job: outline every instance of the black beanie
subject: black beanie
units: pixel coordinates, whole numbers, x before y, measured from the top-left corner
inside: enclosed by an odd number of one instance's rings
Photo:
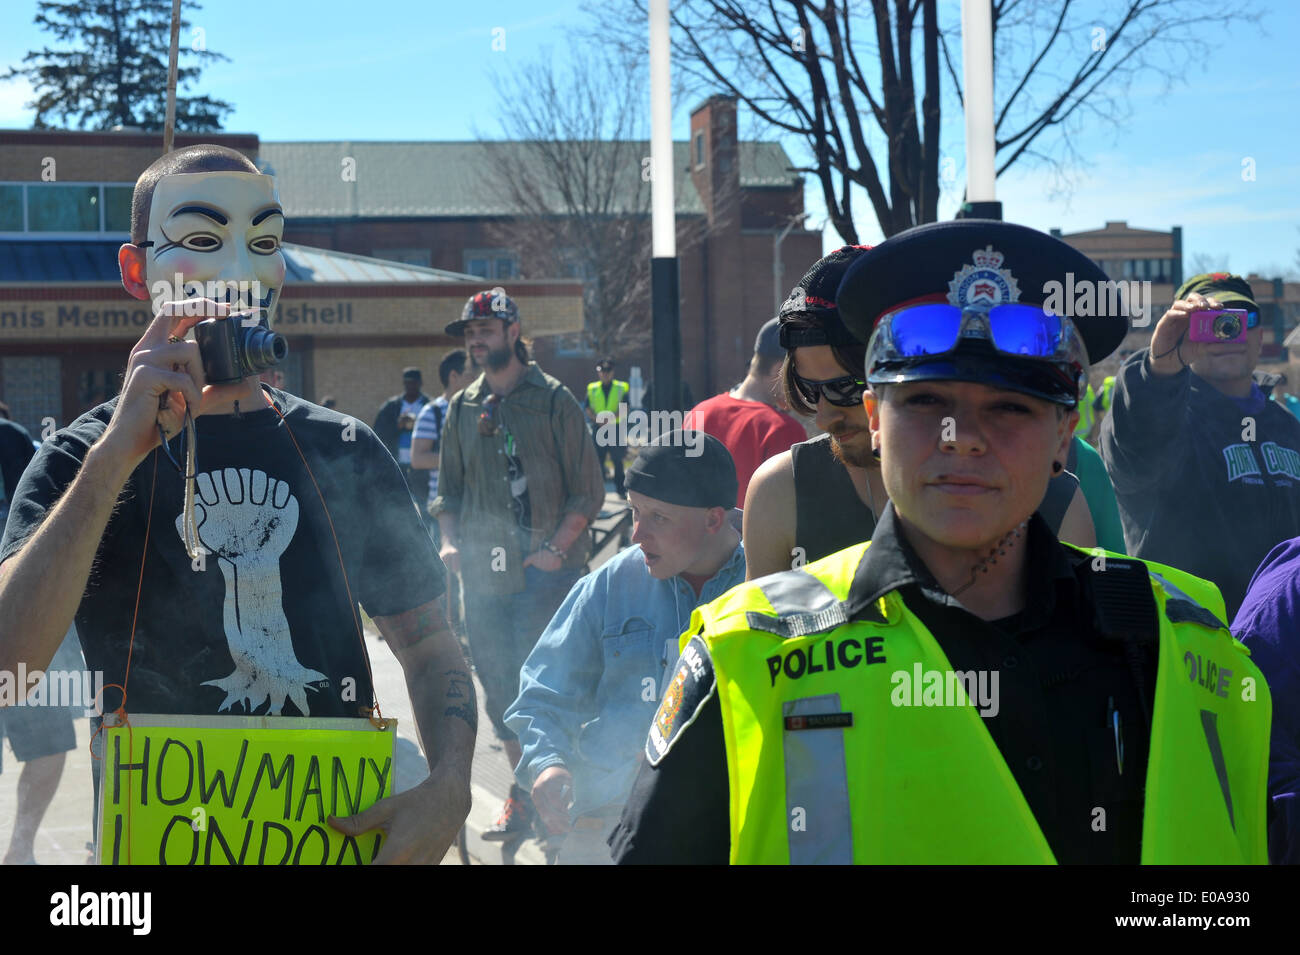
[[[703,432],[677,430],[664,435],[640,451],[625,475],[625,486],[627,490],[670,504],[689,507],[734,507],[739,487],[733,459],[726,447],[717,439]]]
[[[841,280],[851,264],[860,256],[870,250],[870,246],[845,246],[821,258],[810,267],[779,309],[780,331],[780,343],[784,349],[820,345],[857,345],[861,344],[841,320],[836,302],[836,296]],[[815,321],[817,328],[793,329],[788,323],[796,315]]]

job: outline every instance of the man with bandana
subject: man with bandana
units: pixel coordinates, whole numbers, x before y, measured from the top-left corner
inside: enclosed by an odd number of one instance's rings
[[[1265,782],[1271,698],[1259,670],[1225,627],[1223,599],[1213,584],[1167,566],[1063,545],[1036,511],[1051,475],[1062,471],[1087,370],[1122,342],[1128,322],[1117,314],[1072,319],[1048,308],[1051,286],[1107,281],[1097,264],[1065,243],[1023,226],[970,218],[907,229],[861,256],[846,272],[835,299],[843,321],[867,346],[864,402],[888,497],[871,539],[806,566],[746,583],[695,612],[682,644],[684,700],[661,706],[647,736],[644,763],[611,843],[619,862],[812,863],[1265,863]]]
[[[430,773],[421,785],[330,824],[347,836],[382,828],[388,835],[379,862],[439,862],[467,814],[476,711],[472,682],[443,612],[444,572],[427,535],[410,517],[412,503],[402,473],[366,425],[265,385],[251,374],[233,383],[208,385],[198,345],[185,334],[205,318],[268,329],[286,271],[280,247],[284,218],[273,180],[234,150],[202,144],[168,153],[146,169],[134,187],[131,240],[118,251],[123,287],[135,298],[154,301],[155,318],[129,355],[122,394],[83,415],[43,444],[18,487],[0,551],[0,669],[43,668],[75,617],[89,668],[105,673],[105,712],[362,718],[371,711],[374,695],[356,604],[365,609],[404,667]],[[194,515],[201,547],[193,558],[183,543],[185,478],[173,464],[188,413],[197,436]]]

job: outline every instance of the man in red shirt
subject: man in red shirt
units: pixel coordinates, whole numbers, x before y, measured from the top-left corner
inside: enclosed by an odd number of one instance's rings
[[[755,342],[754,353],[745,379],[729,392],[705,400],[690,410],[685,419],[685,428],[700,430],[720,440],[730,452],[735,462],[739,486],[737,508],[743,507],[746,492],[751,476],[765,460],[788,449],[795,443],[807,439],[806,430],[795,418],[781,410],[785,406],[779,386],[779,372],[786,353],[779,343],[779,322],[774,318],[761,327]]]

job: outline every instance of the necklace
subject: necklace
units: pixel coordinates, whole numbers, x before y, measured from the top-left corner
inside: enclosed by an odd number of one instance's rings
[[[951,596],[956,597],[973,585],[981,572],[987,574],[990,566],[995,565],[999,556],[1005,556],[1007,548],[1011,547],[1022,536],[1028,521],[1023,521],[1010,531],[996,544],[992,547],[987,555],[979,559],[972,569],[970,580],[959,588],[951,592]]]

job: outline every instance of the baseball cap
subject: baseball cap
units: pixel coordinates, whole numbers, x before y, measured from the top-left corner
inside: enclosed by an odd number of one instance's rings
[[[1113,296],[1093,295],[1088,315],[1072,315],[1074,302],[1061,298],[1063,290],[1087,287],[1102,289],[1109,278],[1094,261],[1061,240],[1024,226],[997,220],[964,219],[919,226],[895,235],[857,258],[845,273],[836,297],[842,322],[859,340],[869,342],[866,373],[872,383],[920,380],[955,380],[990,384],[1070,406],[1077,402],[1077,385],[1085,364],[1098,362],[1119,346],[1128,330],[1128,318],[1118,310],[1120,304]],[[1078,361],[1022,357],[999,352],[989,341],[960,338],[951,353],[890,361],[887,371],[878,364],[880,339],[872,336],[881,317],[904,306],[925,303],[945,303],[962,308],[990,308],[1011,303],[1052,307],[1078,335]]]
[[[1175,294],[1175,300],[1181,300],[1191,293],[1196,293],[1205,297],[1214,299],[1226,308],[1243,307],[1259,312],[1259,305],[1255,302],[1252,288],[1242,277],[1224,272],[1198,274],[1188,279],[1181,285]]]
[[[445,334],[453,336],[463,336],[466,325],[473,320],[496,318],[503,320],[507,325],[519,321],[517,306],[500,286],[493,289],[481,291],[470,297],[463,309],[461,318],[448,324],[445,328]]]
[[[671,504],[689,507],[721,507],[729,509],[735,506],[739,485],[733,458],[723,443],[716,438],[699,431],[675,431],[664,435],[639,451],[635,460],[626,470],[625,485],[627,490]]]

